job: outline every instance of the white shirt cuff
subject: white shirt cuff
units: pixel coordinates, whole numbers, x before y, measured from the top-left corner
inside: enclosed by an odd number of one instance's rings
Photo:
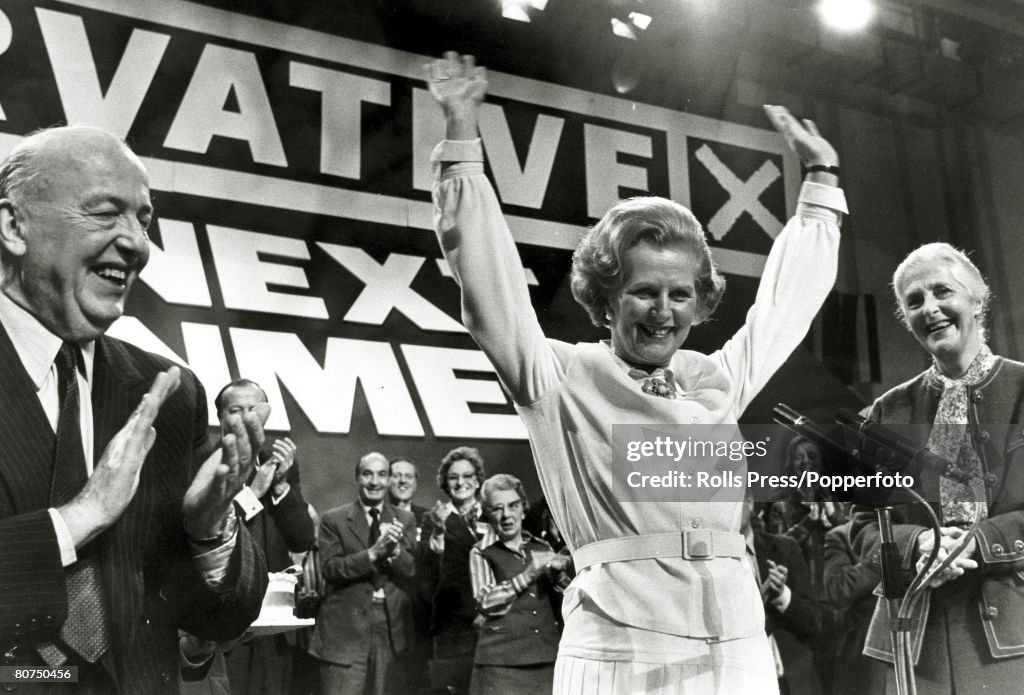
[[[474,140],[460,141],[444,140],[437,145],[432,152],[430,158],[430,162],[480,162],[484,161],[482,141],[478,138]]]
[[[848,214],[848,209],[844,193],[841,188],[808,181],[804,181],[798,198],[798,204],[805,203],[829,208],[843,213]]]
[[[49,508],[48,510],[53,524],[58,544],[61,557],[62,566],[66,567],[77,562],[77,553],[74,544],[73,538],[63,518],[56,508]]]
[[[247,484],[235,495],[234,500],[239,506],[243,512],[245,521],[249,521],[263,510],[263,506],[259,499]]]
[[[274,506],[278,505],[288,494],[290,491],[290,484],[285,483],[285,489],[283,493],[278,496],[272,496],[271,501]]]
[[[791,603],[792,595],[791,589],[787,586],[784,586],[780,595],[771,601],[772,605],[781,613],[785,613]]]

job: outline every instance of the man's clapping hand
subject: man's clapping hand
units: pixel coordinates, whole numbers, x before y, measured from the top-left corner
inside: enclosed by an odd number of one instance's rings
[[[152,426],[162,406],[180,385],[180,368],[172,367],[158,375],[125,425],[114,437],[107,446],[83,489],[69,502],[58,509],[70,532],[76,548],[80,548],[119,519],[136,493],[142,464],[155,441],[156,431]]]
[[[261,498],[272,488],[275,496],[280,498],[289,488],[286,478],[287,473],[294,463],[294,459],[297,448],[290,438],[286,438],[274,440],[272,446],[273,454],[264,462],[256,465],[256,472],[249,486],[256,497]]]
[[[788,590],[786,583],[788,576],[788,567],[775,563],[772,559],[767,559],[768,571],[762,582],[762,595],[765,601],[771,601],[782,597]]]
[[[219,536],[224,529],[234,497],[248,481],[256,461],[256,457],[264,442],[263,427],[270,414],[270,404],[261,403],[245,414],[227,414],[222,419],[222,436],[220,446],[202,466],[185,495],[183,506],[183,516],[186,533],[194,540],[204,540]]]
[[[368,550],[370,556],[371,562],[376,562],[381,559],[395,557],[400,551],[400,547],[399,542],[404,531],[403,523],[396,521],[381,523],[380,536],[374,544]]]
[[[452,512],[452,506],[445,502],[438,500],[426,514],[431,520],[436,531],[443,532],[447,518]]]
[[[276,464],[272,482],[275,496],[281,497],[289,488],[286,478],[289,471],[294,464],[297,447],[289,437],[274,440],[272,445],[273,453],[271,458]]]

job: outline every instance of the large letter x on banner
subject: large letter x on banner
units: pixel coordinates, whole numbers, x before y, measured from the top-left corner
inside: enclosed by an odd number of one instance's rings
[[[707,230],[714,239],[720,241],[725,237],[743,212],[748,212],[773,240],[781,231],[783,225],[758,199],[768,186],[780,177],[781,173],[772,161],[768,160],[745,182],[736,176],[717,156],[709,146],[703,145],[696,151],[695,156],[708,170],[716,180],[728,193],[730,198],[715,214],[707,224]]]

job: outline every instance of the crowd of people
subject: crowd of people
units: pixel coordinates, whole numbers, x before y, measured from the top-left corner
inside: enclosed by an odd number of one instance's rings
[[[191,372],[107,335],[149,255],[147,229],[154,216],[145,166],[122,141],[97,127],[56,127],[26,137],[0,165],[0,664],[54,677],[16,684],[28,693],[393,693],[430,691],[508,694],[896,692],[888,614],[877,594],[881,533],[873,512],[803,489],[759,508],[751,501],[629,503],[616,496],[612,450],[613,425],[732,424],[800,342],[834,282],[845,197],[838,186],[839,155],[813,124],[772,105],[765,112],[807,172],[795,214],[775,240],[745,324],[722,348],[707,355],[681,348],[692,328],[712,316],[726,288],[697,219],[682,205],[652,196],[617,203],[581,240],[571,267],[572,294],[611,340],[573,345],[545,337],[532,307],[519,255],[485,172],[476,119],[487,89],[486,73],[470,57],[451,54],[427,67],[428,88],[443,110],[447,137],[433,152],[435,221],[439,242],[462,293],[463,322],[493,365],[527,429],[544,499],[528,500],[522,482],[507,473],[488,476],[477,448],[457,446],[436,465],[437,495],[420,492],[417,462],[370,451],[352,459],[354,500],[335,508],[315,511],[302,495],[297,442],[263,433],[270,409],[261,386],[243,377],[225,385],[215,399],[221,436],[208,433],[205,390]],[[874,423],[927,425],[921,444],[950,465],[923,472],[919,484],[939,523],[937,532],[920,506],[897,506],[893,537],[904,578],[927,572],[927,594],[912,622],[918,693],[1017,692],[1024,677],[1021,571],[1024,555],[1024,484],[1020,471],[1024,365],[992,354],[985,329],[991,293],[979,269],[961,251],[937,242],[913,251],[895,271],[893,285],[900,316],[933,363],[922,375],[885,393],[868,411]],[[269,581],[314,548],[324,587],[312,629],[255,632]],[[816,469],[823,456],[814,442],[796,438],[786,462],[792,471]],[[77,682],[57,678],[72,665]],[[439,497],[430,509],[414,503]]]
[[[219,642],[182,635],[182,689],[190,695],[350,693],[532,693],[550,691],[561,628],[560,596],[572,577],[572,561],[541,500],[533,514],[521,481],[505,473],[485,478],[483,459],[474,447],[457,447],[438,466],[437,485],[444,497],[430,509],[412,503],[420,484],[417,466],[406,458],[388,458],[377,452],[366,453],[354,463],[355,501],[318,514],[310,513],[300,491],[294,445],[287,438],[276,440],[238,498],[238,512],[264,550],[270,571],[279,571],[310,549],[315,535],[326,588],[313,628]],[[219,413],[251,408],[267,399],[256,383],[241,378],[224,387],[217,399]]]

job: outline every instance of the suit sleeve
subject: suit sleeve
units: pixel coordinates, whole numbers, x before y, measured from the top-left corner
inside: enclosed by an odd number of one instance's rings
[[[188,560],[176,565],[179,571],[170,577],[167,587],[182,605],[179,627],[203,639],[228,640],[240,636],[259,614],[268,579],[266,561],[243,523],[238,523],[237,540],[229,561],[227,576],[216,590],[210,588],[202,578],[192,559],[192,554],[182,526],[176,548]],[[192,478],[216,447],[209,437],[205,391],[193,375],[190,380],[195,394],[192,447]]]
[[[374,568],[367,548],[354,549],[350,540],[347,544],[341,526],[344,522],[340,515],[331,514],[323,516],[319,537],[319,548],[323,575],[326,581],[340,585],[362,580],[373,572]]]
[[[286,475],[290,490],[276,505],[270,499],[271,494],[265,497],[265,509],[269,507],[269,513],[273,522],[283,538],[289,551],[295,553],[303,552],[310,549],[314,542],[314,526],[301,491],[298,462],[296,461]]]
[[[417,550],[415,518],[411,513],[407,512],[398,516],[404,526],[404,530],[399,542],[400,551],[398,555],[390,560],[387,564],[389,573],[405,580],[414,580],[417,570]]]
[[[880,580],[880,574],[867,564],[860,562],[856,556],[851,557],[852,551],[842,533],[842,527],[837,527],[826,534],[824,544],[824,598],[827,602],[840,609],[847,610],[858,601],[871,593]]]
[[[64,582],[65,575],[53,525],[47,509],[37,511],[0,520],[0,593],[4,597],[0,601],[0,636],[18,637],[37,630],[50,631],[60,626],[66,618],[67,606]]]
[[[436,528],[432,515],[426,515],[421,528],[420,539],[417,550],[417,574],[416,591],[419,599],[426,605],[431,605],[438,585],[440,568],[440,556],[431,549],[429,540]]]
[[[790,605],[781,613],[769,603],[765,607],[766,611],[774,614],[775,620],[799,638],[809,641],[830,635],[835,623],[835,613],[821,603],[812,586],[809,568],[803,558],[798,543],[782,536],[783,544],[779,546],[781,551],[776,561],[786,566],[789,571],[786,582],[791,591]]]

